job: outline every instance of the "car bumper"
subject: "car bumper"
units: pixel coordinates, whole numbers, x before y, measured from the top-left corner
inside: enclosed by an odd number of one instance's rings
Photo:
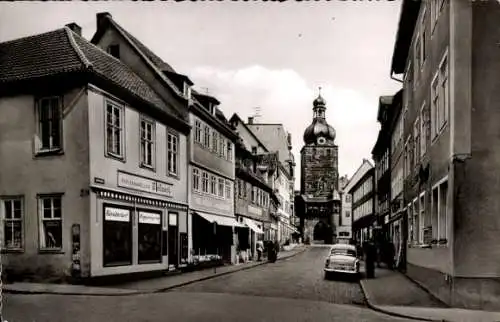
[[[359,271],[357,270],[346,270],[340,269],[328,268],[324,268],[324,272],[329,273],[334,273],[345,274],[354,275],[359,274]]]

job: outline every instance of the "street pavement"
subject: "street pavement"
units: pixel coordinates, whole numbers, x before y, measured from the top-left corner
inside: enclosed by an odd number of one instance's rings
[[[103,321],[107,322],[124,321],[247,321],[406,321],[401,319],[379,313],[364,306],[363,295],[359,283],[347,281],[324,280],[322,268],[328,248],[322,247],[311,247],[304,252],[290,258],[198,282],[164,292],[124,296],[108,296],[33,294],[4,294],[4,319],[10,322],[37,321]]]

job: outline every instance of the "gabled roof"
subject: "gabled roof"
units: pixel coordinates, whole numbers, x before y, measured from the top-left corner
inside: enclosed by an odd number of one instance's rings
[[[268,151],[267,147],[266,147],[254,133],[243,121],[239,116],[237,113],[234,113],[232,117],[231,117],[229,121],[231,124],[236,121],[237,122],[243,125],[244,127],[251,135],[256,141],[258,144],[262,146],[265,150],[266,151]]]
[[[173,109],[166,105],[162,99],[137,75],[126,65],[119,60],[100,49],[66,27],[52,31],[6,42],[0,44],[0,82],[5,84],[40,79],[46,77],[66,74],[79,74],[83,77],[90,75],[96,76],[101,80],[125,90],[136,98],[164,113],[180,125],[189,126]]]
[[[350,194],[350,191],[358,182],[367,172],[374,168],[374,166],[369,160],[364,158],[362,163],[358,168],[349,181],[343,190],[349,192]]]
[[[99,13],[97,18],[102,20],[99,24],[98,20],[98,28],[91,41],[94,44],[98,43],[101,37],[103,36],[108,25],[116,29],[131,46],[145,61],[164,82],[179,98],[186,99],[181,89],[180,89],[162,72],[165,71],[177,74],[173,68],[156,55],[147,47],[117,23],[109,13]]]

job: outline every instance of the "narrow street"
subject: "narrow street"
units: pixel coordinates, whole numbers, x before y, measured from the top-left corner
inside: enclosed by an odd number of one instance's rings
[[[358,282],[324,280],[322,272],[322,264],[327,251],[326,247],[311,247],[307,251],[289,259],[253,268],[182,287],[168,292],[144,295],[124,296],[106,296],[15,295],[7,293],[4,297],[4,317],[8,322],[81,321],[111,322],[118,321],[310,321],[404,321],[380,314],[363,306],[363,296]]]

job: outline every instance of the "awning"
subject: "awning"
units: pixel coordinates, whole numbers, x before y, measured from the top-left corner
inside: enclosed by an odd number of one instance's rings
[[[251,219],[247,218],[243,218],[243,222],[252,230],[256,233],[261,234],[263,234],[264,233],[262,229],[257,226],[256,222]]]
[[[234,217],[230,217],[224,216],[205,213],[203,212],[196,211],[192,213],[194,213],[198,215],[204,219],[210,222],[210,223],[217,222],[218,225],[233,227],[244,227],[246,226],[241,223],[237,222],[235,218]]]

